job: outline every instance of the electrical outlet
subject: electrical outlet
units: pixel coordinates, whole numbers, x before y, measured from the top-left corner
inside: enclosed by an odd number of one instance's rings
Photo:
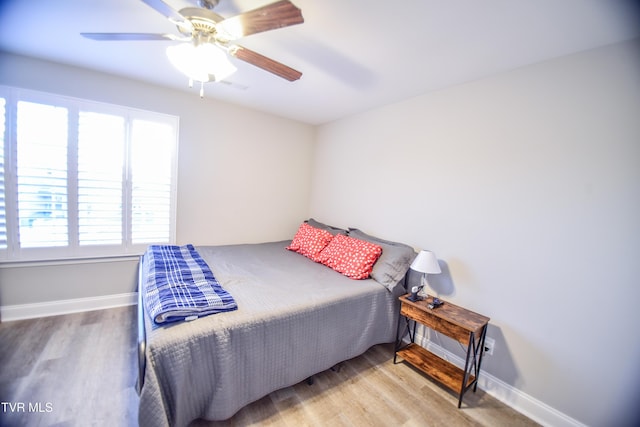
[[[495,341],[494,339],[489,337],[485,337],[484,348],[485,354],[488,355],[493,355],[495,345]]]

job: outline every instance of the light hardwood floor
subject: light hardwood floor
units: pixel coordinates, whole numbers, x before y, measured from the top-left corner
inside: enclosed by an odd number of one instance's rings
[[[134,390],[136,377],[135,345],[136,337],[135,307],[120,308],[30,320],[0,323],[0,399],[3,403],[0,409],[0,426],[136,426],[138,398]],[[461,410],[457,408],[457,397],[404,363],[394,365],[392,345],[378,345],[359,357],[342,363],[335,369],[316,374],[312,386],[305,382],[277,391],[246,407],[229,420],[221,422],[194,422],[193,427],[247,426],[536,426],[533,422],[480,390],[466,393]]]

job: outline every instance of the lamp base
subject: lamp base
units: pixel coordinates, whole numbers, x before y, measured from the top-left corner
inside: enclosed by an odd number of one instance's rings
[[[412,293],[406,298],[410,301],[415,302],[423,300],[424,298],[418,295],[418,293]]]

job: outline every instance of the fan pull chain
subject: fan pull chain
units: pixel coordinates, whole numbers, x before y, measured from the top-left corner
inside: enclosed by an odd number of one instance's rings
[[[201,84],[200,91],[199,96],[200,94],[200,98],[204,98],[204,82],[202,81],[199,83]],[[189,88],[193,88],[193,79],[189,79]]]

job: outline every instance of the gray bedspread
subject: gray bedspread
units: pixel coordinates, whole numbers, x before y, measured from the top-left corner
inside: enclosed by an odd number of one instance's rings
[[[290,241],[257,244],[197,247],[220,283],[237,301],[239,310],[207,316],[193,321],[157,327],[146,317],[146,368],[139,406],[139,422],[141,426],[185,426],[195,419],[221,420],[229,418],[246,405],[274,391],[297,383],[342,361],[358,356],[375,344],[391,342],[395,339],[398,311],[398,297],[403,291],[401,284],[391,292],[374,280],[352,280],[299,254],[285,250]]]

